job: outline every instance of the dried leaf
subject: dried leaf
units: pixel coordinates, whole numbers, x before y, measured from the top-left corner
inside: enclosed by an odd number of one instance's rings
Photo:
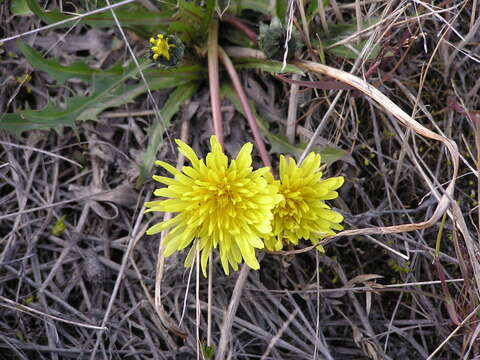
[[[73,192],[74,196],[79,197],[89,197],[89,200],[97,201],[102,202],[111,202],[117,205],[128,207],[133,207],[137,203],[138,195],[133,186],[127,183],[125,183],[107,192],[103,189],[95,187],[93,185],[86,187],[71,185],[70,184],[69,191]],[[98,195],[90,196],[93,194],[97,194]]]
[[[383,278],[383,276],[375,274],[361,274],[346,282],[344,286],[344,288],[350,288],[355,287],[355,285],[360,283],[364,284],[369,281],[375,279]]]

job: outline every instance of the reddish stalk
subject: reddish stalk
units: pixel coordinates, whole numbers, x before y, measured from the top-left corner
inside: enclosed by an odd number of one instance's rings
[[[223,64],[226,69],[241,103],[244,113],[252,132],[261,158],[264,165],[271,168],[271,164],[269,156],[265,146],[265,143],[261,135],[255,118],[248,103],[247,97],[243,88],[241,84],[240,79],[232,62],[229,57],[224,50],[220,47],[218,47],[218,52]]]
[[[214,18],[211,20],[208,37],[208,64],[209,84],[212,113],[214,133],[223,149],[224,142],[223,129],[223,124],[220,100],[219,70],[218,53],[219,49],[218,44],[218,20]]]
[[[250,40],[256,44],[258,44],[258,37],[256,33],[239,19],[227,13],[225,13],[221,18],[221,20],[230,24],[234,26],[245,34]]]

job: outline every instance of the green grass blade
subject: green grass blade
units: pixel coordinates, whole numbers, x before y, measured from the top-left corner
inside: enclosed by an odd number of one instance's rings
[[[262,13],[262,14],[272,16],[271,0],[242,0],[240,4],[240,6],[241,10],[245,10],[247,9],[256,11]]]
[[[148,133],[149,133],[149,143],[146,151],[143,155],[139,167],[140,172],[137,181],[137,187],[140,187],[146,180],[150,176],[156,156],[157,151],[163,140],[163,136],[173,117],[179,110],[181,105],[191,97],[198,88],[200,82],[189,82],[179,86],[172,92],[161,110],[162,122],[155,121]]]
[[[255,59],[251,59],[239,59],[235,61],[235,67],[238,69],[255,69],[263,71],[274,74],[283,73],[293,73],[298,74],[304,76],[304,72],[299,68],[288,63],[282,72],[282,62],[273,60]]]
[[[12,0],[10,4],[10,10],[12,15],[17,16],[28,16],[32,15],[32,13],[27,4],[26,0]]]

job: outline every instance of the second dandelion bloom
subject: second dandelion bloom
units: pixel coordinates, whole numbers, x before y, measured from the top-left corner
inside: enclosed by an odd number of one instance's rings
[[[167,229],[171,229],[163,241],[166,256],[192,245],[185,262],[186,267],[192,264],[196,246],[201,253],[201,267],[205,275],[208,258],[214,249],[218,248],[223,269],[227,275],[230,267],[238,271],[238,264],[244,260],[247,265],[254,269],[259,269],[259,264],[254,250],[264,248],[263,238],[272,231],[272,210],[283,198],[277,194],[277,187],[266,180],[265,176],[270,170],[266,167],[256,170],[252,170],[252,144],[248,143],[243,146],[236,159],[229,161],[215,136],[210,138],[211,152],[207,154],[205,161],[198,158],[193,149],[180,140],[176,141],[180,152],[190,161],[191,166],[184,166],[181,172],[165,162],[155,162],[175,177],[154,176],[155,180],[167,186],[156,190],[154,194],[168,199],[146,202],[147,211],[174,212],[178,214],[173,218],[155,225],[148,229],[147,234],[155,234]]]
[[[322,180],[322,174],[319,170],[321,159],[320,154],[310,153],[298,167],[295,160],[291,158],[287,159],[283,156],[280,157],[279,180],[274,180],[273,176],[269,175],[269,180],[278,190],[279,194],[283,196],[282,201],[277,204],[273,211],[274,215],[271,235],[265,238],[265,244],[270,251],[280,251],[286,243],[297,245],[300,239],[310,240],[313,244],[317,244],[319,240],[327,236],[335,234],[335,230],[342,230],[343,228],[340,224],[343,220],[343,216],[329,207],[324,201],[334,199],[338,197],[337,189],[342,186],[344,181],[344,177],[333,177]]]
[[[177,37],[173,35],[161,34],[157,34],[156,37],[152,37],[149,39],[150,45],[151,58],[160,65],[166,67],[171,67],[179,65],[183,58],[185,48],[181,40]]]

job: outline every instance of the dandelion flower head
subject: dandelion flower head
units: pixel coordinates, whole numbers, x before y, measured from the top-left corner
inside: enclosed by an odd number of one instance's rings
[[[320,154],[310,153],[298,167],[293,158],[286,159],[282,154],[280,158],[279,171],[279,180],[273,180],[273,176],[269,175],[269,181],[278,188],[278,193],[282,195],[284,199],[273,209],[274,217],[272,228],[272,232],[269,237],[265,238],[265,244],[270,251],[277,251],[282,249],[285,243],[298,244],[300,239],[310,240],[313,244],[317,244],[319,239],[335,234],[335,230],[342,230],[343,228],[340,224],[343,220],[343,216],[337,212],[333,211],[324,201],[337,198],[338,194],[335,190],[342,186],[344,177],[333,177],[322,180],[322,174],[319,170],[321,159]]]
[[[170,48],[177,46],[174,44],[169,44],[168,42],[168,38],[162,34],[158,34],[156,39],[152,37],[151,37],[149,41],[152,45],[151,44],[152,57],[155,61],[156,60],[160,57],[158,56],[162,56],[168,60],[170,60]]]
[[[178,213],[173,218],[155,225],[146,231],[149,236],[170,228],[163,241],[165,256],[170,256],[175,252],[192,245],[185,261],[185,266],[191,266],[195,253],[196,243],[201,254],[201,265],[205,276],[209,255],[215,248],[219,249],[221,263],[225,273],[229,275],[229,266],[238,271],[238,265],[243,259],[250,268],[259,269],[259,264],[254,250],[264,248],[263,238],[272,231],[271,222],[273,218],[272,211],[275,206],[283,198],[276,193],[277,187],[266,180],[265,175],[270,171],[266,167],[256,170],[252,170],[252,143],[244,144],[235,160],[229,161],[216,138],[212,136],[210,140],[211,150],[204,160],[198,158],[193,149],[180,140],[176,140],[179,150],[190,162],[192,166],[184,166],[181,171],[162,161],[155,162],[175,177],[154,176],[153,179],[167,186],[156,190],[154,194],[168,199],[149,202],[145,204],[149,211],[156,211]]]

